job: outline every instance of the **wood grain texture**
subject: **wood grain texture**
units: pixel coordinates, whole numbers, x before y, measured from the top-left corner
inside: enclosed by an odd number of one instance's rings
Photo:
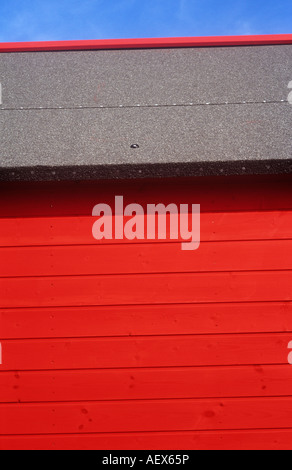
[[[130,241],[126,239],[118,240],[95,240],[92,235],[92,227],[96,218],[91,216],[75,217],[46,217],[42,216],[35,218],[0,218],[0,247],[44,246],[69,245],[97,245],[128,244],[132,246],[138,242],[141,248],[141,240]],[[201,241],[273,240],[292,239],[292,211],[269,210],[271,211],[222,212],[213,212],[201,213]],[[147,240],[146,235],[143,244],[152,243],[162,244],[163,240]],[[173,243],[169,235],[169,225],[167,222],[167,240]]]
[[[291,449],[292,428],[292,369],[288,362],[288,344],[292,339],[292,208],[291,175],[274,177],[194,178],[185,179],[78,183],[2,184],[0,190],[0,334],[4,362],[0,367],[0,449],[257,449]],[[183,252],[178,241],[95,241],[92,236],[92,207],[99,202],[113,204],[114,196],[122,194],[126,203],[138,202],[145,208],[147,203],[201,203],[201,246],[196,252]]]
[[[124,450],[143,450],[147,449],[156,450],[211,450],[291,450],[292,429],[260,429],[262,430],[218,431],[185,431],[134,433],[65,434],[61,435],[5,436],[0,436],[0,450],[111,450],[115,449]]]
[[[0,377],[0,403],[73,401],[154,399],[165,398],[169,399],[188,398],[207,398],[287,396],[291,395],[292,381],[291,367],[287,364],[274,366],[260,366],[198,367],[138,368],[132,369],[35,371],[1,372]]]
[[[202,243],[198,252],[194,251],[187,252],[181,250],[181,245],[177,243],[135,245],[77,246],[47,248],[41,247],[0,249],[0,258],[2,262],[0,266],[0,277],[27,277],[118,274],[170,273],[175,271],[179,273],[194,272],[205,272],[267,270],[287,270],[292,269],[292,240],[279,240],[275,241],[239,242],[220,242]]]
[[[202,334],[237,333],[280,332],[292,331],[292,302],[247,302],[241,303],[156,305],[77,307],[69,307],[0,309],[0,323],[1,335],[2,339],[40,338],[109,337],[120,336]]]
[[[0,434],[4,435],[15,434],[62,433],[121,432],[164,431],[174,430],[178,431],[215,430],[231,430],[268,428],[290,428],[292,417],[292,397],[278,397],[272,398],[209,399],[189,400],[184,399],[174,400],[146,400],[116,401],[41,404],[11,404],[0,405]]]
[[[184,336],[172,336],[120,338],[102,338],[30,340],[6,340],[2,342],[3,350],[3,362],[0,366],[0,370],[9,370],[13,371],[28,370],[80,369],[149,367],[186,366],[232,365],[267,364],[287,364],[288,344],[291,339],[291,333],[281,334],[269,334],[221,335]]]
[[[261,272],[200,273],[133,275],[84,276],[33,278],[0,278],[0,308],[60,306],[110,305],[130,305],[176,303],[196,303],[237,302],[264,301],[292,301],[292,271],[263,271]]]

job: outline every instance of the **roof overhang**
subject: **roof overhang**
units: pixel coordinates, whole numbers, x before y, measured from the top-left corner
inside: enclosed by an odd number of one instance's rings
[[[0,180],[45,180],[193,176],[206,175],[292,173],[292,108],[289,98],[292,86],[292,35],[219,37],[133,39],[19,43],[0,43],[0,78],[2,93],[0,108]]]
[[[30,52],[61,51],[95,50],[126,49],[169,48],[204,47],[211,47],[265,45],[275,45],[292,44],[292,34],[276,35],[255,35],[233,36],[194,37],[155,38],[112,39],[100,40],[59,41],[26,42],[6,43],[0,43],[0,52]]]

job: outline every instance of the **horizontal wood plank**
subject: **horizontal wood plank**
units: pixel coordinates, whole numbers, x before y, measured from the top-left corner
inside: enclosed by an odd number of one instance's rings
[[[291,366],[287,364],[279,366],[245,366],[181,368],[133,369],[54,371],[0,372],[0,403],[74,401],[158,399],[165,398],[169,399],[186,398],[209,398],[277,396],[289,396],[292,389],[292,377]]]
[[[126,305],[178,303],[202,303],[258,301],[292,301],[292,271],[260,272],[201,273],[134,275],[123,275],[29,278],[0,278],[0,308],[33,307],[108,305]]]
[[[26,340],[2,340],[2,352],[3,362],[0,366],[0,370],[12,370],[10,371],[49,369],[118,368],[186,366],[233,365],[268,364],[288,364],[288,343],[292,340],[291,333],[284,334],[224,335],[181,336],[144,337],[124,338],[96,338],[74,339]]]
[[[256,398],[192,400],[156,400],[65,403],[43,404],[20,404],[0,405],[0,434],[5,435],[13,434],[62,433],[121,432],[157,431],[224,430],[230,429],[234,430],[266,428],[290,428],[292,417],[292,397],[281,397],[279,398]]]
[[[96,218],[92,217],[46,217],[42,216],[38,218],[12,218],[0,219],[0,246],[4,247],[31,246],[43,246],[89,244],[97,245],[114,244],[141,244],[141,240],[130,241],[125,238],[121,240],[103,240],[99,241],[93,238],[92,233],[93,224]],[[201,213],[201,241],[255,240],[292,239],[292,211],[269,211]],[[147,240],[146,236],[142,243],[163,243],[163,240]],[[169,226],[167,222],[167,240],[170,241]]]
[[[287,270],[292,269],[292,240],[279,240],[277,241],[238,242],[222,242],[202,243],[199,250],[193,251],[181,251],[181,245],[172,243],[165,244],[122,245],[58,247],[50,248],[0,248],[0,277],[34,277],[49,276],[113,274],[190,272],[223,271],[270,270]]]
[[[32,308],[8,309],[0,309],[0,330],[2,339],[40,338],[93,337],[149,335],[202,334],[235,333],[282,332],[292,331],[292,302],[250,302],[246,303],[194,304],[122,306]]]
[[[0,436],[0,450],[120,450],[174,450],[268,450],[291,450],[292,434],[292,429],[264,429],[260,430],[220,431],[186,431],[134,433],[115,433],[50,435],[18,436]]]

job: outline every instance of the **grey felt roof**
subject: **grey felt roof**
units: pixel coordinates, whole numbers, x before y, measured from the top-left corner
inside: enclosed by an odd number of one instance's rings
[[[71,179],[125,177],[292,172],[292,105],[288,103],[289,84],[292,80],[292,45],[231,47],[202,47],[171,49],[108,50],[53,52],[21,52],[0,54],[0,81],[2,88],[2,103],[0,107],[0,180],[27,179]]]

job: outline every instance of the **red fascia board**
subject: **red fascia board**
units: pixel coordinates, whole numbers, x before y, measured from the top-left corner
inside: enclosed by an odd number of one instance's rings
[[[170,48],[202,47],[235,46],[268,45],[275,45],[292,44],[292,34],[284,35],[241,36],[203,37],[166,38],[117,39],[101,40],[65,41],[36,42],[14,43],[0,43],[0,52],[17,52],[58,51],[91,50],[124,49]]]

